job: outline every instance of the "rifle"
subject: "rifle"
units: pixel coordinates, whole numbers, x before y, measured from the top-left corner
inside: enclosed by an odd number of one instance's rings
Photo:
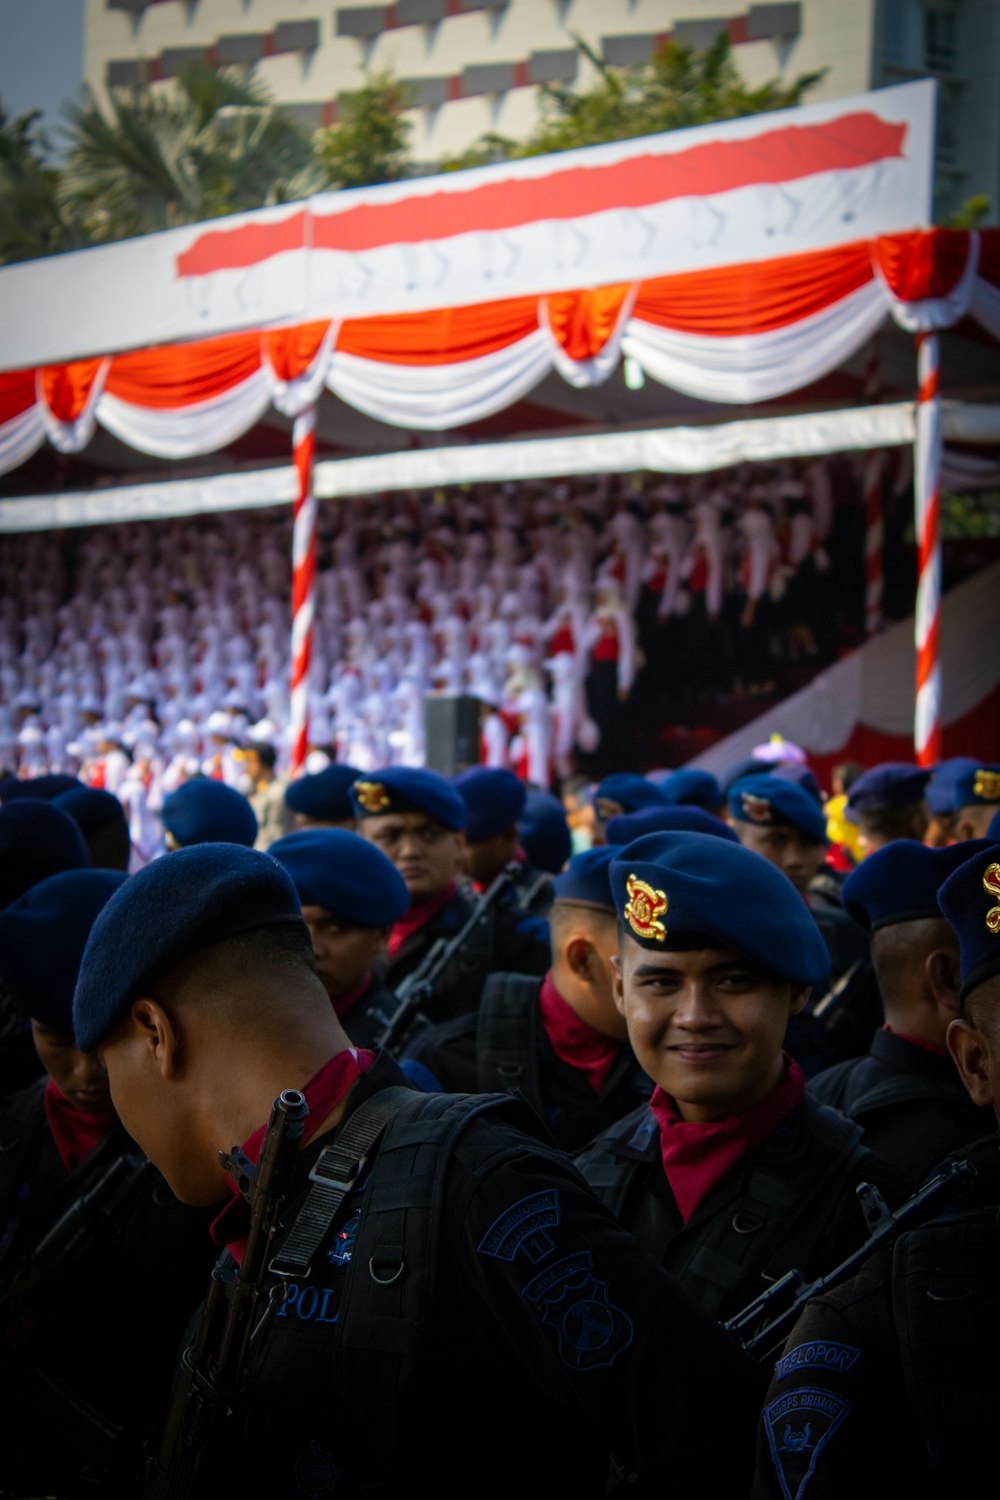
[[[250,1225],[242,1263],[214,1268],[197,1329],[181,1360],[157,1454],[149,1465],[142,1500],[182,1500],[191,1493],[214,1433],[233,1408],[250,1343],[275,1303],[269,1300],[263,1317],[254,1330],[263,1277],[269,1265],[271,1246],[291,1183],[308,1108],[302,1092],[285,1089],[274,1102],[256,1168],[238,1147],[218,1154],[221,1163],[250,1205]]]
[[[0,1295],[0,1347],[7,1351],[19,1348],[30,1338],[38,1323],[31,1306],[50,1278],[72,1262],[105,1227],[115,1222],[121,1208],[156,1170],[147,1158],[125,1153],[116,1158],[90,1189],[75,1200],[35,1246],[15,1266]]]
[[[861,1182],[856,1189],[869,1231],[866,1241],[832,1270],[808,1283],[797,1268],[786,1272],[742,1310],[724,1323],[723,1327],[737,1338],[744,1349],[766,1363],[779,1351],[807,1302],[849,1278],[879,1246],[894,1242],[912,1221],[923,1222],[926,1217],[923,1211],[948,1191],[977,1176],[976,1168],[969,1160],[960,1159],[951,1162],[926,1182],[894,1212],[890,1211],[882,1195],[873,1184]],[[779,1312],[770,1317],[773,1308],[786,1293],[794,1293],[790,1302]]]
[[[520,867],[513,862],[503,870],[476,902],[467,921],[451,940],[440,937],[431,947],[418,967],[402,981],[396,991],[397,1007],[391,1015],[379,1014],[384,1024],[374,1041],[378,1048],[390,1048],[400,1039],[405,1037],[432,993],[435,985],[474,934],[485,926],[495,905],[513,883]]]

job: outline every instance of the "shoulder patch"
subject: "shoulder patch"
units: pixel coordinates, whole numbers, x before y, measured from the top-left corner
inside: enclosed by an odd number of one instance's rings
[[[764,1408],[763,1420],[775,1469],[785,1500],[801,1500],[814,1473],[820,1454],[852,1409],[853,1403],[834,1393],[818,1388],[805,1387],[788,1392]]]
[[[559,1358],[571,1369],[580,1372],[611,1366],[622,1352],[633,1343],[634,1326],[628,1314],[611,1300],[609,1283],[594,1276],[592,1256],[588,1250],[559,1261],[548,1267],[523,1288],[524,1298],[536,1304],[544,1325],[553,1330],[557,1339]]]
[[[861,1352],[857,1347],[826,1340],[816,1340],[796,1346],[775,1364],[775,1377],[779,1382],[797,1369],[814,1367],[846,1373],[858,1362]]]
[[[550,1188],[531,1195],[510,1206],[490,1225],[477,1248],[478,1253],[512,1263],[522,1248],[530,1262],[539,1263],[554,1250],[554,1242],[549,1231],[558,1227],[561,1222],[561,1212],[558,1189]]]

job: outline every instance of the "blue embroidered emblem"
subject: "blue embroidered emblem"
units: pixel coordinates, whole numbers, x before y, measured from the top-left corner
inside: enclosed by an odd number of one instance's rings
[[[477,1248],[479,1253],[511,1263],[522,1249],[530,1261],[537,1264],[554,1250],[554,1242],[549,1232],[562,1222],[558,1190],[553,1188],[533,1194],[509,1207],[490,1225]]]
[[[561,1360],[574,1370],[583,1372],[612,1365],[618,1357],[634,1340],[634,1325],[626,1312],[611,1301],[607,1282],[595,1278],[591,1252],[582,1252],[552,1264],[523,1289],[524,1296],[539,1306],[543,1322],[556,1330]]]
[[[812,1477],[820,1454],[852,1409],[853,1403],[831,1392],[817,1388],[804,1388],[790,1391],[764,1408],[763,1417],[773,1461],[785,1500],[801,1500]]]
[[[815,1367],[834,1371],[841,1374],[846,1373],[857,1363],[861,1353],[859,1348],[831,1341],[818,1340],[798,1345],[776,1363],[775,1370],[776,1380],[781,1381],[797,1369]]]
[[[332,1494],[341,1475],[329,1452],[313,1442],[296,1457],[293,1470],[297,1493],[304,1495],[310,1500],[320,1500],[324,1496]]]
[[[351,1259],[361,1217],[361,1209],[357,1208],[350,1215],[336,1235],[332,1246],[328,1253],[328,1259],[331,1264],[347,1265]]]

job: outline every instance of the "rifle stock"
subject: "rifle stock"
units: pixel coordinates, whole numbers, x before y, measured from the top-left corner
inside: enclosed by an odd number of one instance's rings
[[[234,1405],[260,1299],[260,1290],[279,1216],[291,1183],[308,1108],[299,1090],[284,1090],[274,1102],[256,1168],[236,1146],[228,1153],[220,1152],[220,1161],[250,1204],[250,1226],[241,1264],[215,1268],[192,1342],[183,1353],[157,1454],[149,1465],[142,1500],[184,1500],[192,1491],[213,1435]]]

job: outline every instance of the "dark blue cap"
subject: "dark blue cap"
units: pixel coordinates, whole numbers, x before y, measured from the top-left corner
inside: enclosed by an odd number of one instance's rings
[[[208,842],[156,859],[127,880],[96,919],[84,952],[73,1003],[74,1028],[80,1050],[91,1051],[122,1021],[134,1000],[147,992],[157,979],[190,954],[239,934],[267,927],[295,923],[304,929],[297,892],[289,872],[267,854],[236,844]]]
[[[347,823],[356,817],[350,794],[351,785],[362,773],[358,768],[345,764],[332,764],[317,773],[303,775],[289,784],[285,792],[285,805],[293,811],[318,822],[333,823]]]
[[[62,809],[74,819],[86,835],[113,822],[127,822],[127,815],[121,802],[111,792],[82,785],[61,793],[53,799],[53,805]]]
[[[845,909],[861,925],[874,931],[883,926],[931,917],[940,917],[938,894],[945,880],[962,864],[974,854],[991,847],[989,840],[977,840],[933,849],[913,840],[894,840],[868,855],[848,876],[842,887],[842,898]]]
[[[503,768],[474,767],[454,777],[453,784],[465,802],[467,811],[466,836],[470,842],[479,842],[496,836],[515,826],[524,812],[527,790],[524,783],[511,771]]]
[[[764,857],[742,846],[697,833],[650,834],[617,851],[610,873],[616,908],[633,939],[647,949],[663,952],[702,938],[745,956],[766,972],[797,984],[818,984],[827,977],[830,965],[829,951],[807,906],[786,876]]]
[[[984,764],[980,762],[964,769],[956,776],[953,787],[953,809],[957,810],[967,806],[1000,804],[1000,765],[992,764]]]
[[[161,817],[164,826],[181,848],[207,843],[241,844],[251,848],[259,832],[256,814],[246,797],[225,783],[206,778],[195,778],[182,784],[164,800]]]
[[[55,1031],[72,1033],[72,1000],[82,955],[95,919],[111,897],[128,878],[123,872],[80,868],[62,872],[36,884],[0,914],[0,975],[17,1009]]]
[[[302,906],[318,906],[352,925],[370,928],[394,924],[408,909],[411,898],[404,879],[390,859],[368,840],[345,829],[315,828],[296,831],[271,844],[268,851],[292,876]]]
[[[615,904],[609,877],[610,866],[618,850],[612,847],[602,846],[578,853],[571,858],[567,867],[553,882],[553,899],[557,901],[572,902],[606,910],[614,914]]]
[[[720,778],[720,788],[724,797],[728,797],[728,793],[735,782],[749,776],[757,776],[769,774],[771,769],[767,764],[750,755],[732,763],[725,769]]]
[[[954,797],[956,779],[963,771],[976,769],[978,762],[969,757],[957,757],[940,762],[932,768],[925,792],[925,799],[930,812],[937,816],[948,815],[956,809]]]
[[[362,819],[377,816],[415,812],[422,813],[454,832],[464,831],[466,823],[466,805],[461,795],[445,777],[429,769],[408,767],[387,767],[362,776],[351,787],[351,797],[356,818]]]
[[[80,828],[70,816],[46,800],[19,798],[0,805],[0,908],[6,907],[33,885],[60,871],[90,867],[90,856]]]
[[[659,832],[693,832],[709,834],[733,842],[739,842],[738,835],[727,823],[699,806],[680,806],[643,809],[633,813],[618,815],[608,822],[605,829],[605,838],[609,844],[626,845],[647,834]]]
[[[769,775],[743,778],[734,783],[728,795],[728,808],[732,819],[760,827],[792,827],[813,840],[825,843],[827,839],[825,814],[822,807],[810,793],[796,783]]]
[[[774,767],[770,773],[773,778],[779,780],[786,780],[797,785],[810,794],[818,803],[822,803],[822,793],[817,777],[809,766],[802,764],[783,764]]]
[[[518,823],[518,829],[521,845],[532,865],[542,872],[558,875],[572,854],[572,838],[562,803],[553,794],[529,788],[523,814]]]
[[[660,788],[669,806],[690,805],[701,807],[710,812],[717,810],[723,801],[718,779],[709,772],[693,768],[683,768],[674,772]]]
[[[605,777],[595,789],[594,800],[598,816],[604,821],[620,813],[633,812],[645,807],[666,805],[662,788],[656,787],[644,777],[636,773],[614,773]]]
[[[921,802],[931,774],[929,770],[911,763],[883,763],[864,772],[850,785],[845,806],[846,815],[881,812]]]
[[[66,791],[84,786],[79,779],[67,773],[50,772],[33,778],[21,779],[15,778],[5,779],[0,794],[0,800],[9,801],[18,798],[27,798],[50,801]]]
[[[960,949],[960,998],[962,1002],[982,982],[1000,973],[1000,844],[994,843],[979,851],[955,870],[939,890],[939,907],[958,937]],[[968,848],[964,843],[957,848]]]

